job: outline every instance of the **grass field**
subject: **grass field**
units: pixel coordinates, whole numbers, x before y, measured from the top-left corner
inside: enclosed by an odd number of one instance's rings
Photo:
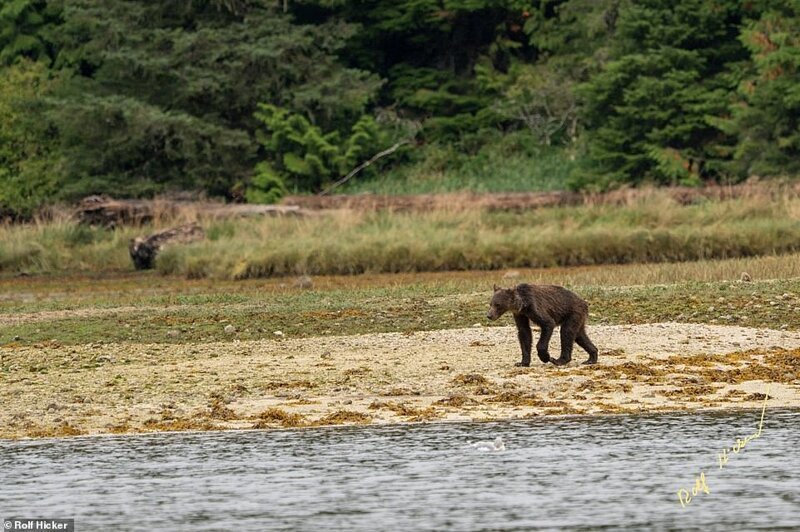
[[[297,287],[293,278],[238,281],[224,281],[163,276],[155,272],[104,276],[49,276],[0,279],[0,345],[28,345],[40,343],[81,344],[96,342],[136,342],[175,343],[274,338],[275,330],[291,337],[301,337],[383,332],[406,332],[489,325],[484,318],[493,283],[512,285],[518,282],[554,283],[572,287],[590,301],[593,322],[606,324],[675,321],[736,324],[745,326],[800,329],[800,255],[688,263],[589,267],[516,271],[504,277],[504,272],[463,272],[316,277],[310,290]],[[748,283],[738,281],[741,271],[747,271],[756,281]],[[225,334],[225,325],[232,325],[237,333]]]
[[[455,147],[428,146],[423,162],[411,165],[402,165],[373,179],[354,178],[351,182],[340,188],[338,192],[351,194],[366,193],[395,195],[408,194],[422,194],[452,192],[519,192],[564,190],[569,180],[570,173],[577,163],[567,157],[565,149],[539,146],[522,146],[514,140],[520,137],[511,134],[473,154],[468,154]]]
[[[554,207],[514,212],[477,210],[454,204],[426,212],[357,211],[343,210],[302,217],[219,220],[204,219],[201,213],[194,213],[208,233],[205,241],[166,250],[158,257],[157,270],[164,275],[231,280],[282,276],[477,270],[688,261],[784,254],[800,251],[800,198],[793,194],[776,196],[768,191],[726,201],[703,200],[685,206],[658,190],[620,205],[594,203],[570,207]],[[130,238],[179,221],[163,220],[154,226],[126,227],[113,230],[86,227],[69,220],[0,227],[0,274],[72,272],[113,273],[133,270],[126,250]]]

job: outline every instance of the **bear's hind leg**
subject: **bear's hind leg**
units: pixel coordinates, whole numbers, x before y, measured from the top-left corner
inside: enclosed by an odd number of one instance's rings
[[[556,365],[559,366],[568,364],[570,362],[574,344],[580,325],[573,320],[566,320],[561,326],[560,336],[561,340],[561,355],[559,359],[551,361]]]
[[[587,334],[583,326],[576,337],[576,343],[589,354],[589,359],[582,364],[596,364],[598,360],[598,350],[594,344],[592,343]]]

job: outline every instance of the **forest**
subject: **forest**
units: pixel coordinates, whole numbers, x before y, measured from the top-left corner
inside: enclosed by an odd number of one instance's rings
[[[25,219],[44,206],[101,193],[128,198],[187,193],[232,201],[271,203],[290,193],[320,193],[366,161],[374,161],[336,191],[416,192],[467,189],[478,191],[566,189],[600,191],[623,186],[730,183],[756,178],[792,179],[800,175],[800,4],[795,0],[204,0],[2,0],[0,18],[0,218]]]

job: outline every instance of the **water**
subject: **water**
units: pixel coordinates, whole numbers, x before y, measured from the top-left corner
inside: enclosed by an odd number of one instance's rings
[[[0,442],[0,517],[75,518],[77,530],[512,530],[588,528],[741,530],[759,527],[800,527],[800,412],[767,410],[761,437],[751,441],[720,470],[716,453],[757,430],[761,411],[717,414],[674,414],[636,417],[622,416],[476,424],[454,424],[161,435]],[[701,493],[682,509],[677,496],[678,488],[691,488],[702,470],[711,494]],[[508,448],[501,452],[480,452],[466,445],[470,441],[489,440],[502,435]]]

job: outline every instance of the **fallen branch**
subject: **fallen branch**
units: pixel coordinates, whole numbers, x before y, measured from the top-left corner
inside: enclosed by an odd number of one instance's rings
[[[337,181],[325,189],[318,193],[318,196],[324,196],[330,193],[335,188],[343,184],[349,180],[359,172],[372,164],[379,159],[388,155],[396,151],[401,146],[410,142],[409,140],[404,140],[395,144],[389,148],[383,151],[378,153],[371,158],[354,169],[341,179]]]
[[[147,200],[124,199],[116,200],[106,196],[90,196],[81,201],[76,211],[77,218],[83,223],[111,228],[121,225],[141,225],[157,220],[166,221],[184,218],[193,218],[198,214],[205,218],[219,219],[250,216],[301,216],[308,214],[299,207],[288,205],[226,204],[217,202],[201,201],[180,201],[163,199]]]

